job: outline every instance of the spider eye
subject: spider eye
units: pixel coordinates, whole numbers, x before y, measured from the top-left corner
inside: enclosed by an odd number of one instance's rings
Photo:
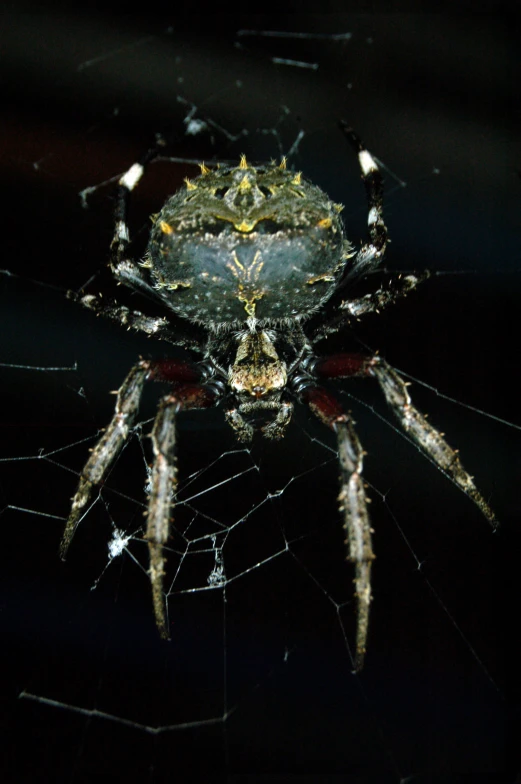
[[[228,192],[229,188],[227,187],[222,187],[215,190],[214,195],[216,198],[223,199],[224,197]]]

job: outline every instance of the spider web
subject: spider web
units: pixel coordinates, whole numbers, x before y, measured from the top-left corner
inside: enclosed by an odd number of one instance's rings
[[[7,730],[13,751],[3,781],[89,781],[103,767],[128,780],[154,782],[207,773],[242,780],[246,774],[339,775],[362,782],[512,781],[516,767],[508,755],[507,719],[514,677],[504,658],[516,623],[519,589],[513,567],[520,443],[514,339],[520,288],[513,201],[519,190],[505,139],[514,139],[508,107],[512,63],[503,22],[408,16],[357,16],[236,19],[220,36],[148,23],[144,35],[130,19],[113,26],[93,16],[88,24],[42,16],[38,27],[16,16],[7,59],[17,91],[8,97],[6,172],[12,201],[2,280],[2,348],[3,440],[0,476],[4,541],[4,626],[9,657]],[[366,205],[357,165],[335,125],[340,116],[352,122],[378,158],[386,177],[385,213],[390,232],[389,270],[433,269],[437,274],[404,302],[324,344],[322,350],[379,350],[394,367],[418,380],[410,389],[415,403],[461,452],[461,458],[503,524],[495,537],[472,504],[399,433],[377,390],[368,381],[334,385],[343,403],[352,412],[364,447],[375,551],[374,592],[367,663],[361,675],[351,673],[356,607],[337,506],[338,472],[333,438],[301,408],[282,442],[238,445],[220,410],[184,413],[179,420],[179,491],[168,551],[167,598],[172,641],[160,642],[153,621],[143,528],[150,450],[148,435],[161,388],[147,387],[137,426],[77,533],[65,566],[58,561],[58,545],[80,469],[112,413],[115,391],[138,356],[164,356],[168,348],[88,314],[63,296],[67,289],[103,288],[116,178],[153,142],[156,133],[176,136],[171,159],[151,166],[132,202],[130,222],[138,244],[146,241],[149,218],[201,160],[236,160],[243,151],[254,162],[288,154],[290,163],[342,204],[350,238],[365,237]],[[41,39],[56,44],[53,56],[38,48]],[[50,58],[51,67],[40,73],[37,56]],[[491,53],[485,70],[479,54],[486,45]],[[402,82],[413,61],[419,71]]]

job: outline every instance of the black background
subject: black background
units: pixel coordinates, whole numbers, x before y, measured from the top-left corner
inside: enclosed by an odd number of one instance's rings
[[[198,777],[239,781],[265,774],[351,782],[508,782],[516,780],[514,709],[519,611],[517,558],[521,448],[519,406],[519,166],[516,37],[507,13],[423,14],[399,13],[170,17],[10,11],[2,21],[4,81],[2,136],[3,252],[1,354],[2,626],[5,652],[4,781],[88,782],[106,777],[152,783]],[[205,511],[230,525],[247,512],[224,549],[228,577],[267,559],[266,563],[221,590],[171,596],[172,644],[159,643],[153,623],[146,574],[127,556],[112,563],[93,593],[89,589],[106,565],[107,515],[98,503],[79,533],[65,566],[56,551],[78,472],[98,431],[110,418],[115,390],[138,355],[164,356],[166,348],[94,317],[65,298],[65,290],[106,285],[103,271],[112,232],[113,188],[97,187],[84,210],[79,193],[121,174],[149,146],[156,132],[175,134],[174,156],[197,160],[277,157],[305,132],[291,163],[345,206],[344,216],[353,242],[364,236],[366,209],[357,163],[337,128],[338,118],[346,118],[395,177],[386,173],[386,220],[392,237],[387,264],[393,270],[430,269],[439,273],[398,306],[357,326],[355,336],[430,388],[413,385],[414,401],[446,435],[503,523],[495,536],[472,503],[378,416],[389,418],[376,390],[359,382],[339,385],[343,402],[353,412],[364,447],[375,536],[374,603],[366,668],[352,676],[349,651],[354,629],[351,584],[336,507],[337,477],[331,438],[301,410],[284,442],[218,458],[237,448],[219,411],[188,414],[180,426],[180,470],[186,477],[217,459],[217,472],[203,476],[203,485],[255,468],[203,502]],[[115,523],[139,530],[144,492],[144,463],[135,443],[124,455],[106,493]],[[196,167],[180,163],[153,166],[133,199],[132,226],[145,239],[148,218]],[[183,121],[189,110],[178,95],[215,123],[210,132],[187,137]],[[186,578],[188,586],[204,586],[207,562],[202,555]],[[239,30],[313,33],[301,39],[239,34]],[[341,334],[325,350],[350,350],[354,338]],[[284,487],[295,477],[280,500],[266,503],[266,493]],[[156,390],[144,402],[143,421],[153,415]],[[317,69],[273,62],[272,57],[317,64]],[[33,367],[73,367],[78,370],[46,372]],[[233,141],[218,129],[248,133]],[[468,405],[507,421],[481,416]]]

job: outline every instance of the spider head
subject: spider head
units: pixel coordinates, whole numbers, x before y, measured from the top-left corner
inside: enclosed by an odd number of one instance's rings
[[[151,235],[146,263],[153,282],[166,304],[179,315],[212,327],[237,326],[251,319],[266,324],[304,318],[320,307],[333,293],[351,251],[339,213],[342,207],[333,203],[321,189],[303,179],[301,175],[287,170],[285,161],[256,167],[249,165],[243,155],[238,166],[209,169],[203,165],[201,175],[192,181],[186,180],[186,189],[169,198],[157,217]]]

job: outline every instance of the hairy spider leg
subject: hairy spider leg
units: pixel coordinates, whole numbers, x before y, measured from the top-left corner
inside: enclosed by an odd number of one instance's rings
[[[413,405],[407,389],[407,385],[393,369],[383,359],[377,359],[372,369],[372,373],[376,378],[385,396],[388,403],[400,422],[403,428],[419,446],[426,455],[431,458],[443,473],[448,477],[474,502],[491,525],[495,531],[499,524],[495,514],[476,487],[472,477],[464,468],[458,456],[458,451],[449,446],[439,431],[432,427],[426,418]]]
[[[64,560],[73,537],[79,524],[85,513],[94,488],[102,483],[129,436],[137,414],[145,382],[151,380],[174,383],[174,391],[162,399],[151,435],[154,455],[146,534],[150,559],[150,573],[156,622],[162,637],[168,637],[162,589],[164,569],[163,547],[169,535],[171,509],[174,503],[176,474],[174,454],[175,448],[175,416],[179,410],[190,408],[205,408],[216,404],[221,394],[219,385],[198,383],[206,378],[206,366],[172,359],[152,361],[141,361],[133,367],[118,391],[114,415],[109,425],[93,449],[90,457],[82,471],[60,547],[60,556]]]
[[[324,388],[310,384],[304,388],[300,394],[302,401],[308,405],[313,413],[336,433],[340,468],[340,481],[339,508],[343,515],[346,537],[345,542],[348,546],[348,558],[353,562],[355,570],[355,586],[357,602],[357,620],[356,647],[354,659],[354,669],[357,673],[362,669],[366,650],[371,596],[371,566],[374,556],[372,549],[371,529],[367,509],[367,502],[362,475],[363,463],[363,451],[350,417],[342,408],[334,396]]]
[[[450,447],[443,437],[413,405],[407,389],[407,384],[387,362],[378,356],[369,357],[353,353],[344,353],[316,359],[309,370],[320,378],[339,378],[357,376],[375,377],[389,405],[405,431],[444,474],[456,484],[476,505],[495,530],[499,524],[493,511],[475,486],[473,478],[464,468],[459,459],[457,450]]]
[[[404,297],[418,285],[430,277],[430,271],[424,271],[418,274],[409,273],[407,274],[400,274],[387,282],[387,287],[381,287],[374,292],[365,295],[359,298],[345,301],[340,305],[340,309],[347,312],[350,317],[359,318],[368,313],[375,312],[379,312],[383,309],[395,303],[400,297]]]
[[[336,291],[376,270],[383,260],[388,240],[388,231],[383,219],[383,179],[379,168],[375,160],[359,137],[345,121],[339,121],[339,127],[357,154],[367,197],[368,207],[368,224],[369,242],[364,243],[354,257]],[[431,275],[427,270],[419,274],[410,273],[393,277],[375,291],[356,299],[347,299],[338,306],[340,313],[316,328],[311,337],[315,341],[338,331],[349,319],[360,318],[368,313],[377,312],[393,304],[400,298],[406,295]]]
[[[147,263],[136,263],[130,256],[128,252],[131,241],[128,225],[128,207],[131,192],[137,187],[145,172],[146,167],[159,156],[166,143],[160,136],[155,145],[148,150],[139,161],[134,163],[122,176],[119,181],[114,214],[115,226],[113,238],[111,242],[109,266],[116,280],[136,290],[157,301],[157,293],[144,277],[142,268]]]
[[[365,243],[357,253],[347,275],[347,279],[351,280],[355,277],[360,277],[380,264],[383,259],[388,239],[388,234],[386,226],[383,220],[383,178],[375,160],[359,137],[345,121],[340,121],[339,126],[347,139],[357,153],[368,202],[368,220],[369,243]]]
[[[336,432],[341,473],[340,509],[343,513],[350,560],[355,564],[355,581],[357,600],[357,626],[355,671],[362,669],[367,640],[371,591],[371,564],[374,557],[371,542],[371,529],[367,509],[367,501],[362,480],[363,452],[351,419],[342,409],[334,397],[324,388],[310,384],[300,392],[301,399],[308,404],[315,415]],[[460,463],[457,450],[452,449],[441,435],[412,404],[406,384],[386,362],[377,356],[369,357],[354,353],[345,353],[315,359],[306,369],[314,376],[325,379],[353,377],[374,377],[378,382],[390,406],[406,432],[447,477],[451,479],[477,506],[495,530],[498,524],[495,514],[477,489],[472,478]]]
[[[151,435],[154,457],[151,476],[151,486],[147,518],[146,540],[148,544],[150,564],[149,573],[152,589],[153,604],[156,624],[162,638],[169,639],[169,634],[166,616],[163,585],[165,570],[164,546],[168,540],[170,529],[172,508],[174,504],[177,484],[176,455],[176,416],[181,409],[206,408],[216,404],[218,397],[216,390],[199,384],[183,384],[176,387],[174,394],[168,395],[161,400]]]
[[[121,450],[127,439],[136,416],[148,370],[145,363],[140,362],[132,368],[118,391],[114,415],[109,425],[93,449],[90,456],[81,473],[78,487],[72,501],[71,511],[64,531],[60,547],[60,556],[64,560],[73,537],[89,502],[93,489],[103,481],[111,465]]]
[[[191,336],[184,330],[180,335],[178,330],[174,330],[171,326],[171,321],[165,317],[154,316],[150,317],[137,310],[132,310],[125,306],[121,305],[115,300],[106,298],[101,295],[80,295],[75,292],[67,291],[67,298],[80,304],[92,311],[98,316],[102,316],[126,327],[145,334],[149,337],[154,337],[165,341],[171,344],[202,354],[204,349],[200,341],[195,336]]]
[[[127,251],[130,241],[127,217],[128,213],[128,203],[130,194],[139,183],[145,171],[146,166],[159,155],[163,143],[159,140],[158,143],[147,151],[138,162],[136,162],[123,174],[118,183],[118,189],[116,195],[115,218],[115,230],[111,245],[111,257],[110,266],[115,275],[118,276],[118,268],[123,261],[127,261]]]
[[[348,299],[339,305],[337,315],[315,328],[311,334],[311,338],[314,343],[328,336],[337,332],[344,327],[346,323],[354,319],[358,320],[369,313],[380,313],[383,309],[392,305],[399,299],[405,296],[430,277],[430,271],[424,271],[417,274],[413,273],[401,274],[386,281],[386,284],[375,291],[354,299]]]
[[[157,158],[162,152],[165,143],[160,137],[156,144],[147,151],[138,162],[133,163],[127,171],[120,178],[116,195],[114,215],[115,226],[110,248],[109,267],[116,280],[156,301],[158,295],[144,278],[139,265],[129,258],[130,234],[128,226],[128,205],[131,192],[136,188],[144,174],[147,165]],[[172,329],[169,320],[164,317],[148,317],[139,311],[130,309],[113,300],[105,300],[101,294],[82,296],[69,290],[67,297],[94,311],[97,315],[101,315],[136,330],[178,346],[203,353],[200,339],[189,334],[187,326]]]

